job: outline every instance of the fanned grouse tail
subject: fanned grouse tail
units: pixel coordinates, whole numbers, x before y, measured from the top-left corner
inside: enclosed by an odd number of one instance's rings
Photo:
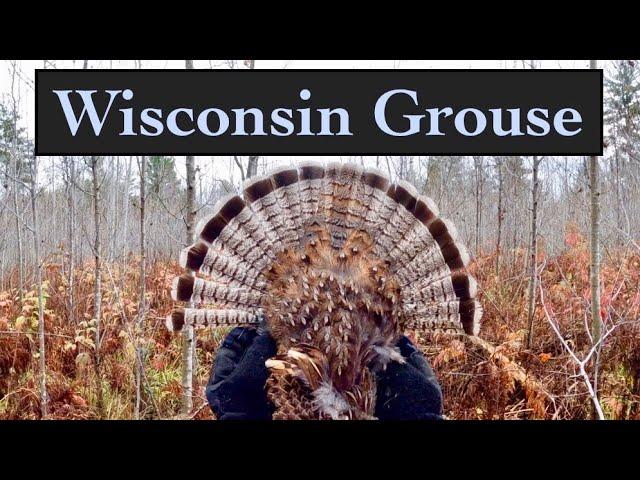
[[[246,181],[242,196],[232,194],[218,202],[211,217],[200,223],[198,241],[180,253],[180,263],[188,272],[174,280],[172,295],[177,302],[190,302],[195,308],[176,308],[167,319],[168,329],[178,332],[186,326],[256,325],[263,320],[278,345],[278,355],[266,363],[272,373],[268,383],[269,397],[276,407],[275,418],[373,418],[376,390],[374,371],[393,361],[403,361],[394,343],[405,330],[477,335],[482,311],[476,298],[477,284],[465,269],[470,258],[452,223],[440,217],[435,203],[406,182],[393,183],[381,172],[351,164],[302,162],[298,167],[286,167]]]

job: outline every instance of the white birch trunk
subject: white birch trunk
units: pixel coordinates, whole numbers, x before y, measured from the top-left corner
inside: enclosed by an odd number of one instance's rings
[[[183,336],[182,357],[183,370],[182,373],[182,414],[189,414],[193,408],[193,381],[195,342],[194,327],[189,327],[184,330]],[[189,246],[194,240],[194,234],[196,210],[195,199],[195,161],[193,156],[186,156],[186,178],[187,184],[186,207],[186,242]],[[186,69],[193,69],[193,60],[185,60]]]

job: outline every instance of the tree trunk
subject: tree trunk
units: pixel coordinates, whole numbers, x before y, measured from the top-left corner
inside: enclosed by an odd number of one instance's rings
[[[46,382],[46,365],[45,338],[43,285],[42,284],[42,266],[40,258],[40,243],[38,217],[36,205],[37,173],[37,157],[33,157],[30,191],[31,208],[32,212],[33,232],[34,261],[36,266],[36,278],[38,294],[38,333],[39,355],[39,375],[40,397],[41,417],[44,419],[47,415],[47,406],[48,402]]]
[[[591,248],[590,269],[591,298],[592,304],[591,312],[592,334],[594,343],[598,341],[601,335],[600,291],[599,272],[600,274],[600,255],[599,232],[600,215],[599,208],[599,170],[596,156],[590,156],[590,183],[589,181],[591,210],[590,221],[590,250]]]
[[[147,158],[144,156],[140,156],[140,185],[139,189],[140,201],[140,255],[139,306],[138,321],[135,329],[136,349],[136,370],[135,380],[136,394],[134,416],[135,419],[140,419],[141,393],[141,386],[143,373],[142,354],[139,342],[139,338],[145,317],[146,311],[146,290],[145,286],[146,276],[145,220],[146,184],[146,168]]]
[[[591,319],[592,341],[594,345],[600,342],[602,325],[600,296],[601,298],[600,281],[600,240],[599,236],[600,222],[600,200],[599,181],[598,177],[599,173],[598,160],[596,156],[591,156],[589,159],[589,179],[590,201],[591,208],[590,217],[590,276],[591,298]],[[594,358],[595,363],[594,374],[594,388],[597,390],[598,365],[599,359],[598,349]],[[596,69],[596,60],[590,60],[590,69]]]
[[[182,357],[183,368],[182,375],[182,414],[189,414],[193,408],[193,378],[195,346],[195,337],[193,327],[189,327],[184,330],[183,336]],[[186,244],[189,245],[193,243],[194,239],[194,233],[196,212],[195,195],[195,168],[193,156],[186,156],[186,180],[187,184],[186,201],[186,215],[185,219],[186,227]],[[193,69],[193,60],[186,60],[186,69]]]
[[[483,159],[482,157],[474,157],[475,177],[475,255],[480,256],[482,223],[482,195]]]
[[[516,249],[518,245],[518,229],[516,224],[518,216],[518,210],[522,211],[521,207],[522,203],[520,198],[517,178],[511,178],[513,187],[511,190],[511,201],[514,206],[511,210],[511,227],[512,233],[511,237],[512,261],[512,267],[514,270],[518,268],[518,256],[516,253]],[[526,258],[523,262],[523,270],[526,270]]]
[[[257,175],[258,160],[259,156],[249,156],[248,163],[246,171],[246,178],[248,179],[253,177]]]
[[[123,225],[121,239],[122,244],[123,256],[126,256],[130,246],[127,243],[127,238],[129,230],[129,212],[130,206],[129,189],[131,181],[132,171],[132,157],[129,156],[127,164],[126,176],[125,177],[125,182],[123,186],[123,198],[124,202],[123,209]]]
[[[497,164],[498,170],[498,191],[497,214],[497,226],[496,249],[495,273],[498,278],[500,267],[501,243],[503,216],[503,176],[502,159],[500,159]]]
[[[257,175],[258,160],[259,156],[249,156],[248,161],[246,172],[246,178],[248,179],[253,177]],[[248,60],[246,62],[248,69],[255,69],[255,60]]]
[[[21,174],[18,164],[17,156],[14,149],[13,160],[13,174],[15,179],[13,189],[13,206],[15,215],[16,237],[18,260],[19,283],[18,285],[20,305],[22,305],[23,301],[24,279],[24,264],[22,238],[22,227],[20,219],[19,202],[19,184],[18,180]]]
[[[15,95],[16,66],[14,62],[12,70],[11,81],[12,112],[13,134],[13,141],[11,159],[12,157],[14,184],[13,193],[12,197],[15,216],[16,236],[18,259],[19,285],[19,298],[21,307],[23,302],[24,278],[24,264],[22,238],[22,226],[20,218],[19,203],[19,190],[21,174],[21,169],[18,157],[18,131],[17,120],[18,116],[17,109],[17,103]]]
[[[536,288],[537,278],[537,224],[538,202],[538,189],[539,187],[538,172],[540,160],[537,156],[533,156],[532,183],[532,199],[531,222],[530,257],[530,273],[528,293],[528,325],[527,348],[531,349],[533,337],[533,322],[535,314]]]
[[[102,259],[101,244],[100,195],[101,181],[100,174],[101,168],[100,163],[101,157],[91,157],[92,191],[93,200],[94,234],[93,250],[94,256],[94,275],[95,279],[94,294],[95,345],[94,366],[96,376],[98,409],[102,414],[103,408],[103,394],[100,363],[101,335],[101,304],[102,300],[101,289],[101,261]]]
[[[68,227],[68,240],[69,250],[67,279],[68,287],[68,316],[69,320],[75,323],[74,308],[74,281],[75,259],[75,203],[73,194],[73,190],[75,179],[75,163],[72,157],[65,157],[65,168],[67,176],[67,180],[65,186],[67,203]]]

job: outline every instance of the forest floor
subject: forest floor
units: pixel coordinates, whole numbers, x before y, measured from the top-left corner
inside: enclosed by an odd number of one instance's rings
[[[588,330],[590,297],[588,246],[579,233],[567,235],[567,251],[553,258],[541,253],[538,258],[540,275],[531,345],[528,349],[526,251],[504,252],[498,270],[495,254],[480,255],[471,266],[480,286],[480,299],[485,311],[479,340],[438,336],[424,337],[412,334],[431,362],[443,388],[446,417],[452,419],[593,419],[594,407],[577,361],[586,357],[593,344]],[[140,350],[144,367],[141,418],[212,418],[203,393],[216,349],[229,329],[198,330],[193,414],[181,416],[181,337],[167,333],[163,320],[173,306],[169,296],[171,281],[180,270],[175,263],[157,262],[147,267],[146,286],[147,310],[139,320],[139,259],[132,256],[126,264],[104,264],[100,359],[99,368],[95,369],[95,322],[92,318],[94,278],[91,262],[75,270],[71,290],[67,271],[63,271],[61,259],[51,258],[45,266],[45,315],[47,380],[49,419],[134,419],[136,342]],[[595,384],[605,416],[611,419],[640,419],[640,253],[636,251],[604,251],[602,271],[602,313],[605,333],[613,328],[598,353],[585,363],[585,372]],[[38,296],[33,284],[21,298],[16,288],[0,291],[0,419],[40,419],[38,380]],[[16,277],[3,282],[17,284]],[[597,381],[594,372],[597,358]]]

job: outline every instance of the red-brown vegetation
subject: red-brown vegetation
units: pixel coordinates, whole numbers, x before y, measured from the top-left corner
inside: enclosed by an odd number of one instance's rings
[[[565,252],[551,259],[542,250],[539,255],[542,298],[538,296],[531,349],[527,349],[526,251],[503,253],[499,275],[495,273],[495,254],[481,255],[471,266],[480,286],[484,317],[480,340],[444,337],[416,338],[434,367],[443,388],[446,416],[451,419],[592,419],[593,406],[577,366],[548,322],[555,322],[567,343],[580,359],[592,348],[587,328],[589,313],[589,251],[585,240],[575,228],[567,228]],[[90,263],[78,269],[75,275],[73,311],[69,311],[69,284],[59,262],[54,257],[45,268],[45,312],[47,380],[50,419],[133,418],[135,395],[135,343],[141,347],[144,365],[143,408],[144,418],[179,418],[181,386],[180,364],[181,360],[180,337],[167,333],[163,319],[172,306],[169,296],[170,282],[180,269],[173,263],[156,262],[147,269],[146,290],[149,309],[140,332],[134,327],[138,312],[138,259],[130,258],[128,264],[105,264],[103,283],[103,316],[100,373],[94,369],[94,325],[92,320],[93,270]],[[602,315],[606,330],[617,325],[600,350],[597,391],[607,419],[640,419],[640,255],[637,251],[606,251],[602,261]],[[0,419],[39,419],[37,321],[38,299],[34,289],[26,292],[21,305],[16,289],[0,292]],[[227,330],[199,331],[198,338],[194,418],[212,418],[203,393],[215,351]],[[104,407],[98,408],[95,376],[99,374],[104,396]],[[595,364],[592,360],[586,369],[593,376]]]

